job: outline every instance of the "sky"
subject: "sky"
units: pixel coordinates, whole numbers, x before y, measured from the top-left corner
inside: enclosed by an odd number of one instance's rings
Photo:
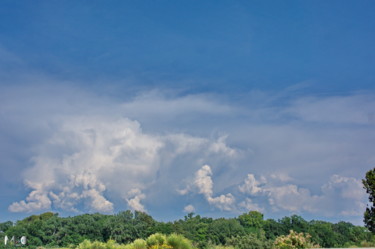
[[[178,219],[191,212],[210,217],[234,217],[252,210],[260,211],[268,218],[276,219],[295,214],[308,220],[347,221],[361,226],[368,198],[361,182],[366,172],[375,166],[375,16],[375,2],[371,0],[314,0],[296,1],[242,0],[118,1],[19,1],[3,0],[0,7],[0,222],[22,219],[31,215],[51,211],[67,216],[98,212],[111,215],[127,209],[145,211],[157,220],[168,221]]]

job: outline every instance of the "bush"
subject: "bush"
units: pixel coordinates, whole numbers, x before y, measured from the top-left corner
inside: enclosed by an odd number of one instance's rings
[[[310,241],[311,236],[308,234],[298,233],[291,230],[288,236],[281,236],[277,237],[274,243],[274,246],[278,249],[294,249],[313,248],[318,248],[319,246],[320,245],[315,245]]]
[[[145,240],[141,239],[137,239],[131,244],[132,248],[133,249],[147,249],[147,244]]]
[[[232,246],[227,246],[219,245],[215,245],[210,243],[204,248],[207,249],[236,249]]]
[[[166,244],[166,236],[162,234],[158,233],[157,233],[149,236],[146,240],[147,245],[149,248],[154,246],[161,246],[165,244]]]
[[[77,246],[76,249],[132,249],[126,246],[128,245],[120,245],[115,242],[116,241],[110,240],[106,243],[97,241],[91,242],[89,240],[85,240]]]
[[[137,239],[133,242],[129,244],[123,245],[125,244],[118,244],[114,241],[110,240],[106,243],[97,241],[91,242],[89,240],[85,240],[76,247],[76,249],[193,249],[192,243],[182,235],[174,234],[170,235],[167,237],[162,234],[157,233],[150,236],[145,240],[141,239]]]
[[[167,237],[167,244],[173,248],[174,249],[192,249],[193,247],[190,241],[183,236],[181,235],[176,234],[172,234]]]

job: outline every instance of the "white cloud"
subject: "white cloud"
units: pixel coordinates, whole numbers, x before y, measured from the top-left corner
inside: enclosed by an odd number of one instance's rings
[[[217,154],[223,154],[229,157],[234,157],[238,156],[239,152],[234,149],[227,146],[226,141],[227,136],[222,136],[215,142],[210,144],[208,151]]]
[[[289,184],[288,185],[273,187],[269,188],[266,190],[268,197],[269,202],[274,208],[286,210],[292,212],[303,212],[301,211],[315,212],[317,211],[314,206],[315,201],[316,203],[317,196],[312,196],[309,190],[304,188],[299,188],[297,185]]]
[[[333,175],[327,183],[321,186],[321,194],[312,194],[310,190],[292,183],[287,183],[279,180],[284,178],[282,173],[280,177],[275,174],[271,174],[268,181],[261,187],[257,187],[256,192],[260,197],[257,201],[265,200],[269,203],[271,210],[276,211],[284,210],[293,213],[297,213],[306,212],[314,214],[318,214],[328,216],[333,216],[338,214],[345,216],[362,215],[365,206],[366,195],[360,180],[350,177],[345,177],[337,175]],[[253,183],[257,181],[253,175],[249,174],[245,180],[243,185],[240,185],[244,191],[241,192],[248,195],[254,195],[253,187]],[[246,196],[246,200],[239,205],[242,207],[247,207],[255,209],[259,206]],[[292,181],[288,176],[288,181]]]
[[[245,209],[245,212],[251,211],[255,211],[264,212],[265,210],[265,209],[261,207],[256,203],[253,202],[250,198],[246,198],[245,200],[240,203],[239,202],[239,207]]]
[[[38,190],[35,190],[30,193],[26,199],[26,201],[15,202],[10,205],[8,209],[9,211],[14,212],[31,212],[41,210],[46,210],[51,208],[51,201],[47,195],[47,194],[43,192]]]
[[[112,120],[104,117],[94,116],[90,117],[71,117],[65,118],[61,126],[47,142],[39,147],[39,153],[34,158],[35,165],[24,174],[29,186],[37,191],[44,193],[45,197],[49,191],[53,194],[52,202],[56,208],[73,208],[82,200],[90,211],[112,212],[113,204],[103,196],[109,185],[111,191],[119,192],[129,190],[134,186],[139,185],[143,180],[152,178],[157,170],[158,158],[157,151],[161,148],[162,144],[157,138],[143,134],[136,122],[125,119]],[[36,184],[45,181],[54,183],[41,187]]]
[[[213,189],[213,183],[211,178],[212,172],[210,166],[206,165],[204,165],[203,167],[196,172],[195,177],[194,183],[197,188],[198,188],[198,192],[201,194],[204,194],[206,198],[208,198],[212,196],[213,192],[212,187]]]
[[[220,210],[231,211],[234,209],[235,199],[235,198],[231,193],[227,193],[229,194],[221,195],[216,197],[212,197],[208,196],[207,199],[208,203],[220,209]]]
[[[184,189],[177,190],[177,193],[181,195],[185,195],[189,193],[190,191],[190,190],[188,187]]]
[[[184,207],[184,212],[187,213],[191,213],[195,211],[195,209],[193,205],[188,205]]]
[[[27,151],[24,162],[17,171],[21,170],[25,185],[30,191],[30,195],[9,206],[9,210],[16,212],[30,212],[47,209],[112,212],[116,209],[115,204],[127,197],[133,206],[162,198],[168,206],[177,198],[201,198],[188,193],[201,193],[208,207],[235,212],[239,209],[260,208],[272,213],[272,209],[290,212],[306,212],[329,216],[362,215],[366,203],[364,191],[359,180],[375,161],[373,150],[375,138],[373,131],[374,119],[374,96],[357,94],[349,96],[305,97],[279,99],[262,92],[258,97],[244,100],[237,106],[217,96],[199,95],[178,96],[171,93],[155,92],[142,94],[132,99],[118,95],[115,101],[72,87],[54,87],[39,84],[26,87],[2,87],[0,94],[0,134],[8,134],[15,142],[14,151]],[[133,189],[140,189],[147,198],[123,196]],[[9,147],[9,140],[1,139],[0,144],[2,148]],[[49,82],[47,77],[41,79],[34,76],[31,80]],[[7,162],[12,161],[12,153],[8,154]],[[266,175],[267,179],[261,179],[255,175]],[[248,165],[252,165],[250,175],[245,175],[250,170]],[[147,209],[152,211],[152,206],[147,203]],[[213,168],[216,178],[211,177]],[[9,166],[4,175],[11,171]],[[193,203],[200,200],[188,200]]]
[[[328,183],[322,187],[323,192],[328,195],[332,195],[337,194],[341,197],[347,199],[357,200],[361,200],[366,197],[366,194],[362,184],[361,180],[353,178],[354,177],[345,177],[337,175],[333,175]]]
[[[236,152],[225,144],[223,137],[212,141],[208,139],[190,136],[183,134],[170,134],[163,136],[147,134],[142,131],[138,122],[123,118],[114,118],[101,115],[67,116],[59,119],[61,123],[50,137],[36,149],[37,153],[33,158],[34,166],[24,172],[25,183],[33,190],[30,195],[36,192],[42,197],[29,196],[25,201],[16,202],[10,206],[9,211],[22,212],[26,210],[35,211],[42,209],[54,208],[71,211],[77,211],[78,204],[84,204],[87,210],[110,213],[114,211],[113,201],[107,199],[106,192],[110,191],[113,196],[122,196],[122,193],[136,189],[149,189],[153,184],[157,184],[157,180],[160,176],[160,172],[164,170],[166,175],[174,172],[162,169],[172,169],[174,161],[178,156],[189,154],[201,160],[206,160],[212,157],[227,157],[232,158]],[[141,202],[145,197],[144,193],[126,199],[129,206],[133,209],[144,211],[145,209]],[[210,200],[216,205],[226,209],[228,205],[223,204],[229,197]],[[202,191],[210,191],[205,186],[202,178]]]
[[[244,180],[244,184],[239,186],[239,188],[240,192],[252,195],[255,195],[262,192],[262,188],[260,186],[261,182],[256,180],[254,175],[252,174],[248,174],[246,179]]]
[[[75,206],[82,201],[87,208],[89,210],[108,213],[113,211],[113,204],[104,197],[103,193],[106,189],[104,185],[98,180],[94,174],[86,172],[75,175],[65,176],[66,185],[60,182],[56,182],[47,185],[43,184],[39,184],[28,180],[26,182],[28,186],[34,189],[26,199],[27,200],[14,203],[8,209],[13,212],[23,212],[27,210],[29,212],[41,210],[50,209],[52,205],[56,208],[59,208],[64,210],[77,211]],[[38,193],[39,198],[35,198],[35,193]],[[21,206],[24,208],[19,208]]]
[[[143,192],[139,189],[135,188],[136,189],[131,189],[128,193],[128,197],[126,200],[128,204],[128,205],[132,210],[143,211],[141,212],[146,212],[146,210],[143,204],[141,204],[141,200],[145,199],[146,197],[146,195],[142,193]]]
[[[230,193],[224,195],[216,196],[218,197],[213,197],[213,182],[211,177],[212,175],[212,171],[210,166],[208,165],[203,165],[195,174],[195,176],[193,184],[197,189],[199,194],[203,194],[209,204],[214,206],[220,209],[220,210],[231,211],[234,209],[235,201],[235,197]]]
[[[88,190],[84,190],[82,193],[82,197],[84,198],[88,198],[89,200],[89,207],[95,211],[102,212],[112,212],[113,210],[113,203],[112,203],[105,198],[98,190],[94,189],[90,189]]]

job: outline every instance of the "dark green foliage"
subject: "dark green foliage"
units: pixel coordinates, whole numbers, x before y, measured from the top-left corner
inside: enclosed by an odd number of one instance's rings
[[[273,244],[273,240],[267,240],[264,234],[264,232],[262,232],[258,234],[252,233],[241,236],[235,236],[228,239],[227,240],[226,245],[228,246],[232,246],[237,249],[271,249]]]
[[[368,229],[374,233],[375,233],[375,205],[374,207],[375,201],[375,168],[366,173],[365,179],[362,180],[362,182],[366,191],[369,195],[369,201],[371,206],[366,208],[364,215],[364,221],[365,225]]]
[[[191,213],[184,217],[184,220],[179,220],[173,223],[173,230],[172,232],[181,234],[192,241],[199,247],[204,247],[206,246],[208,242],[207,238],[208,232],[209,227],[213,220],[212,218],[203,218],[199,215],[195,216]]]
[[[129,244],[140,238],[136,244],[142,246],[150,235],[156,233],[171,235],[171,243],[180,241],[178,236],[173,234],[180,234],[192,242],[194,247],[203,248],[213,248],[217,245],[241,249],[254,248],[270,248],[274,240],[281,235],[288,235],[290,230],[310,234],[313,242],[323,247],[375,246],[374,236],[367,228],[353,225],[347,222],[340,222],[336,224],[322,221],[307,221],[296,215],[285,217],[277,221],[272,219],[264,220],[261,213],[254,211],[243,214],[236,218],[223,218],[215,219],[202,217],[192,213],[174,222],[156,222],[148,213],[125,211],[115,215],[91,214],[80,215],[73,217],[60,217],[56,214],[50,212],[39,215],[33,215],[15,223],[9,222],[0,223],[0,240],[6,235],[10,238],[14,236],[18,239],[22,236],[27,236],[29,249],[39,246],[48,247],[63,247],[76,246],[85,240],[103,242],[110,240],[120,244]],[[148,244],[155,244],[155,237],[150,237]],[[0,249],[4,247],[2,243]]]
[[[311,221],[310,224],[310,228],[308,232],[312,237],[312,241],[317,244],[325,248],[338,247],[340,243],[338,233],[335,233],[333,229],[333,224],[323,221]]]
[[[246,213],[239,216],[238,219],[240,223],[244,228],[246,232],[251,233],[257,232],[261,230],[262,230],[264,224],[263,215],[263,214],[257,211],[251,211],[248,213]]]
[[[308,226],[308,222],[305,220],[300,216],[296,215],[292,215],[291,217],[286,217],[282,218],[279,222],[282,224],[283,232],[284,235],[289,234],[289,231],[292,230],[299,233],[307,230]]]
[[[7,230],[13,226],[13,222],[9,221],[2,223],[0,223],[0,233],[4,233],[8,231]]]
[[[273,219],[269,219],[265,220],[263,225],[263,229],[265,233],[266,238],[274,240],[275,239],[281,235],[285,235],[286,233],[286,232],[283,226],[284,225],[279,222],[278,222]]]
[[[119,243],[129,243],[133,241],[138,238],[144,239],[153,233],[156,222],[152,217],[145,213],[136,211],[133,213],[129,211],[121,212],[116,215],[110,217],[104,222],[103,229],[103,240],[105,241],[109,239],[112,239]]]
[[[227,239],[232,237],[234,236],[238,236],[245,235],[245,230],[241,225],[237,219],[227,219],[221,218],[215,220],[209,225],[207,238],[212,242],[215,244],[220,244],[224,245],[225,244]]]

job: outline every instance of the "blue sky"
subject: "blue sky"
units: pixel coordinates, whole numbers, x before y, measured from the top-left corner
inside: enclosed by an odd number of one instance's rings
[[[279,218],[285,215],[298,214],[308,219],[343,220],[361,224],[367,198],[360,181],[375,164],[375,97],[374,93],[375,35],[374,1],[331,1],[302,1],[1,1],[0,6],[0,178],[0,221],[20,219],[31,214],[52,210],[66,216],[89,212],[115,213],[125,209],[143,210],[160,220],[174,220],[191,211],[211,217],[230,217],[252,210],[260,210],[266,217]]]

